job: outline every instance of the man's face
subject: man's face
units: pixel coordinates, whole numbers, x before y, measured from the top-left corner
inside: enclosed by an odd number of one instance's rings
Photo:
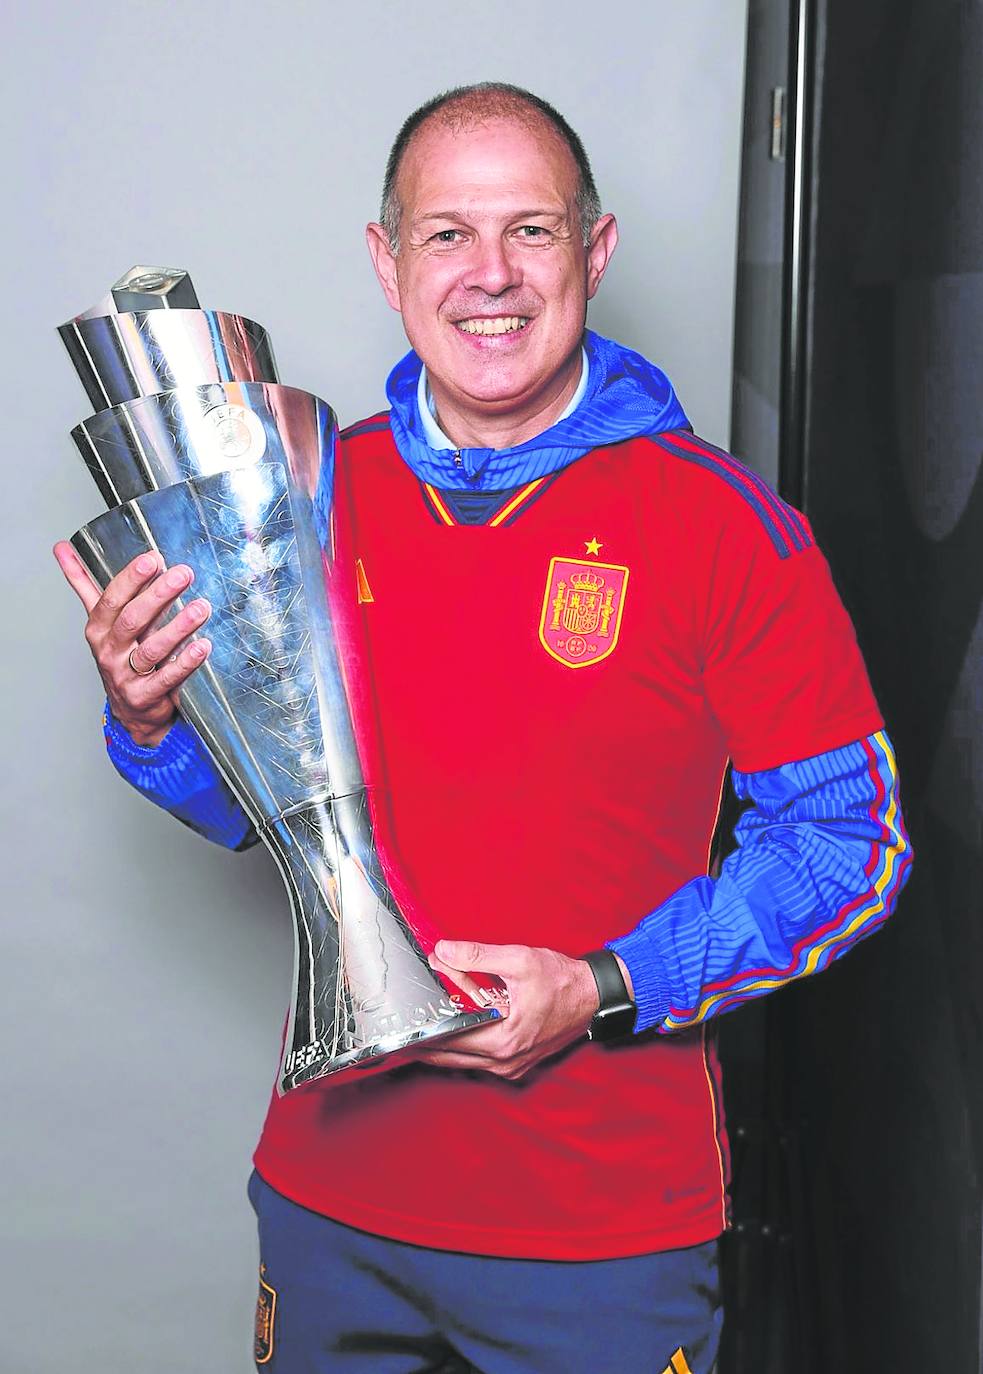
[[[439,408],[443,399],[472,414],[503,415],[533,413],[573,390],[579,371],[579,350],[588,300],[595,292],[617,237],[612,216],[605,216],[595,229],[590,249],[584,246],[576,203],[577,169],[569,150],[545,123],[531,126],[499,119],[455,130],[433,120],[418,132],[404,158],[397,187],[403,209],[399,253],[394,259],[378,226],[369,226],[369,245],[389,303],[401,312],[408,339],[425,363]]]

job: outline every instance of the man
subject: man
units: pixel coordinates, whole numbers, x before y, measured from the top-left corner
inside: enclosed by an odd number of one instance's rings
[[[586,310],[618,241],[614,217],[602,214],[582,144],[558,113],[530,94],[495,84],[452,91],[409,117],[389,159],[381,221],[368,227],[369,250],[386,298],[401,314],[413,350],[389,376],[390,409],[344,433],[335,514],[357,559],[383,751],[404,877],[444,937],[433,957],[443,969],[496,973],[510,992],[507,1019],[440,1043],[390,1074],[273,1097],[250,1190],[260,1218],[262,1264],[256,1360],[278,1370],[674,1371],[706,1374],[720,1336],[714,1241],[726,1224],[727,1155],[709,1018],[827,964],[886,918],[910,867],[890,747],[850,629],[806,521],[738,462],[694,438],[666,377],[636,354],[584,330]],[[89,611],[88,636],[108,690],[107,739],[116,766],[146,794],[232,848],[249,841],[249,826],[175,709],[175,690],[208,651],[207,638],[177,650],[209,610],[194,602],[167,628],[147,633],[160,609],[189,584],[190,571],[137,560],[99,597],[64,544],[58,560]],[[727,758],[746,810],[718,880],[703,875]]]

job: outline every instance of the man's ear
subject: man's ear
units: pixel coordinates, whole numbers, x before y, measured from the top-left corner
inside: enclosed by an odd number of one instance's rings
[[[618,242],[618,231],[615,217],[611,214],[605,214],[597,221],[592,231],[590,244],[587,250],[587,297],[592,298],[595,294],[609,262]]]
[[[396,259],[389,245],[388,235],[380,223],[370,222],[366,228],[366,240],[376,274],[389,304],[397,313],[401,310]]]

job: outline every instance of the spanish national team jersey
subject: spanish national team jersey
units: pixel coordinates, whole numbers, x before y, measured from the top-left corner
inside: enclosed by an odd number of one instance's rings
[[[576,956],[622,934],[705,867],[727,759],[745,773],[768,769],[861,739],[882,728],[852,630],[806,522],[738,464],[682,430],[602,448],[511,495],[483,525],[461,524],[439,491],[424,486],[399,457],[384,416],[350,430],[342,446],[335,518],[338,555],[348,561],[366,639],[377,722],[376,759],[390,799],[377,817],[386,850],[430,927],[445,938],[545,946]],[[727,1151],[710,1030],[698,1026],[669,1035],[643,1034],[616,1048],[581,1042],[519,1082],[416,1065],[338,1083],[326,1079],[272,1101],[255,1162],[260,1175],[288,1198],[351,1226],[416,1244],[480,1254],[570,1260],[625,1256],[706,1242],[726,1225]]]

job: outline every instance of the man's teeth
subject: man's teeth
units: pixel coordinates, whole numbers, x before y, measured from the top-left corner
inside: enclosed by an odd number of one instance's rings
[[[501,334],[518,330],[525,327],[528,322],[528,317],[500,317],[496,318],[485,318],[465,319],[457,322],[457,329],[471,334],[490,335]]]

